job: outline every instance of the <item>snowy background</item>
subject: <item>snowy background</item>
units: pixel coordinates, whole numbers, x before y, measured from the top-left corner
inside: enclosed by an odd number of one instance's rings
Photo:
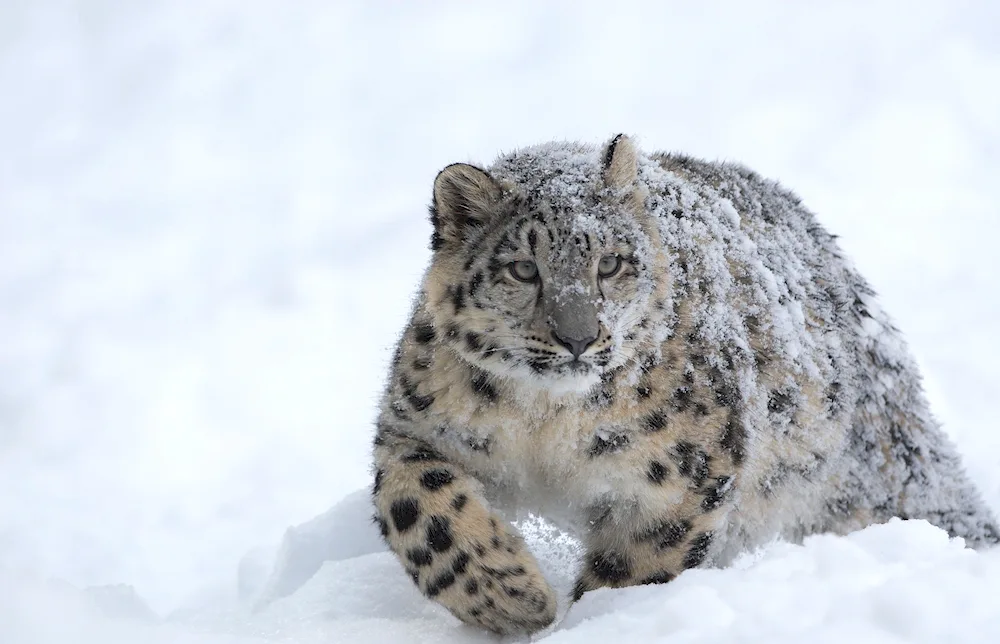
[[[598,143],[624,130],[648,149],[675,149],[714,159],[739,160],[795,189],[835,234],[882,296],[923,366],[932,403],[992,506],[1000,509],[1000,367],[998,234],[1000,230],[1000,3],[991,2],[625,2],[341,3],[316,0],[6,0],[0,4],[0,643],[11,644],[490,641],[423,600],[362,523],[338,520],[334,558],[305,586],[252,615],[245,604],[261,590],[274,549],[289,526],[310,520],[368,483],[370,423],[384,368],[428,255],[426,208],[435,171],[453,161],[489,162],[497,152],[558,137]],[[656,635],[670,641],[993,642],[1000,638],[1000,552],[967,552],[927,524],[896,522],[844,538],[819,537],[802,546],[777,544],[725,571],[691,571],[670,585],[588,594],[546,640],[571,643]],[[537,526],[528,532],[558,584],[573,548]],[[349,497],[341,518],[365,513]],[[237,567],[243,562],[243,602],[237,596]]]

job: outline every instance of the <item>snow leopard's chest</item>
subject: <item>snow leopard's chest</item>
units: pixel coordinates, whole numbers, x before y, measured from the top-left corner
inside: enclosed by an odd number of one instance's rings
[[[648,416],[639,405],[625,397],[625,391],[635,392],[635,386],[616,390],[589,392],[588,399],[599,403],[592,406],[578,405],[551,406],[544,410],[500,402],[494,407],[472,406],[461,419],[453,419],[444,441],[451,446],[456,459],[494,491],[504,496],[504,505],[542,512],[548,516],[558,515],[585,518],[594,506],[611,498],[620,499],[635,497],[650,484],[645,473],[651,461],[665,456],[664,440],[668,432],[657,432],[666,427],[645,425]],[[602,395],[618,402],[600,406]]]

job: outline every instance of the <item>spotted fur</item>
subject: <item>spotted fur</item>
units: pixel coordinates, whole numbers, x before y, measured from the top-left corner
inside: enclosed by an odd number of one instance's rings
[[[1000,540],[993,516],[963,473],[958,456],[928,412],[914,362],[872,293],[829,235],[790,192],[738,165],[708,163],[677,155],[641,153],[621,134],[600,149],[565,143],[546,144],[502,156],[487,170],[463,164],[448,166],[436,178],[431,209],[433,257],[389,375],[375,434],[373,495],[379,529],[419,589],[467,623],[501,633],[533,632],[553,622],[557,599],[514,529],[500,514],[502,498],[579,527],[587,549],[571,599],[597,588],[668,582],[688,568],[725,564],[739,553],[777,537],[795,541],[816,531],[843,533],[896,516],[927,519],[978,548]]]

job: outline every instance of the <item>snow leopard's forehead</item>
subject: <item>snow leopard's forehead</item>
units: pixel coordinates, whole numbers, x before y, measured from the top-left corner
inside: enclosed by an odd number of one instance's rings
[[[602,187],[600,154],[595,148],[574,143],[554,143],[519,150],[497,159],[490,169],[491,174],[498,180],[516,185],[528,199],[545,201],[561,210],[578,210],[595,202]]]
[[[601,161],[597,148],[575,143],[551,143],[517,150],[499,157],[490,168],[491,173],[499,179],[509,179],[530,190],[539,189],[546,186],[569,197],[575,193],[585,197],[585,192],[578,192],[584,186],[591,187],[600,180]]]
[[[605,161],[599,148],[576,143],[556,142],[519,150],[498,158],[488,170],[495,178],[516,190],[522,200],[521,211],[532,214],[536,221],[547,224],[552,234],[568,243],[562,249],[569,254],[589,254],[587,239],[609,245],[616,242],[637,242],[642,235],[642,227],[636,219],[634,212],[628,212],[621,197],[606,185],[602,172]]]

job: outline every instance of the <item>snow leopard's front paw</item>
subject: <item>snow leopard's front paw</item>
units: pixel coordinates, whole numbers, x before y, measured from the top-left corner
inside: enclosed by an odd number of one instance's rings
[[[529,633],[542,629],[554,620],[557,606],[556,595],[542,575],[535,559],[508,524],[491,512],[478,492],[479,486],[471,476],[423,444],[384,445],[375,451],[377,467],[374,500],[377,509],[376,520],[388,544],[422,592],[443,605],[464,622],[498,633]]]

